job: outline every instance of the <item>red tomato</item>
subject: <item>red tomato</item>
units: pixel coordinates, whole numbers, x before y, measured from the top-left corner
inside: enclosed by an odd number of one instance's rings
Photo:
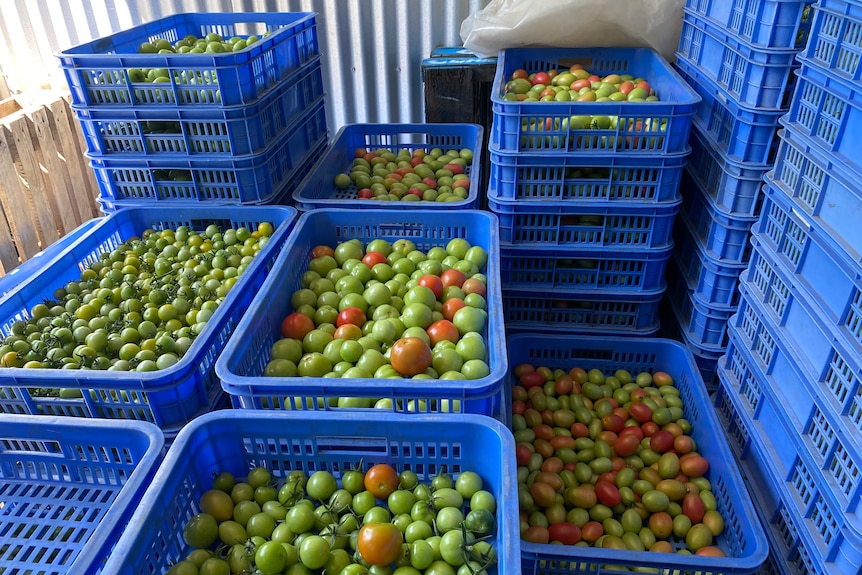
[[[431,350],[424,340],[416,337],[408,337],[397,340],[390,349],[390,362],[392,366],[400,375],[411,376],[424,372],[431,365],[432,359],[432,355]]]
[[[357,542],[357,550],[363,559],[370,565],[385,566],[389,565],[397,560],[402,553],[403,535],[399,528],[393,523],[381,523],[365,523],[359,530]]]
[[[365,324],[366,320],[365,314],[361,309],[354,307],[347,307],[338,314],[336,321],[336,325],[339,327],[346,324],[352,324],[361,327]]]
[[[621,497],[618,489],[615,484],[608,481],[597,481],[595,485],[595,490],[598,501],[609,507],[613,507],[621,503]]]
[[[630,417],[639,423],[645,423],[651,421],[652,417],[652,411],[649,406],[641,402],[632,402],[628,409]]]
[[[442,306],[441,312],[444,318],[450,321],[452,321],[456,312],[460,309],[467,306],[463,299],[457,298],[451,298],[444,302]]]
[[[565,545],[574,545],[581,540],[581,529],[574,523],[563,522],[550,525],[548,529],[550,541],[557,541]]]
[[[306,334],[316,327],[312,319],[302,313],[294,312],[284,319],[281,326],[282,337],[302,340]]]
[[[544,376],[541,375],[541,373],[535,371],[533,372],[528,372],[523,374],[520,379],[520,384],[524,387],[528,389],[534,387],[538,387],[542,386],[545,382]]]
[[[357,194],[358,199],[371,199],[375,196],[372,190],[368,188],[364,188],[360,190],[359,190]]]
[[[368,268],[371,268],[378,263],[387,263],[386,256],[380,252],[374,251],[368,253],[362,258],[362,262],[365,263]]]
[[[531,81],[532,85],[542,84],[546,85],[550,83],[551,79],[547,72],[538,72],[533,75]]]
[[[525,465],[529,462],[530,457],[533,452],[527,445],[523,444],[518,444],[516,447],[516,461],[518,466]]]
[[[659,430],[652,435],[650,439],[650,448],[659,453],[664,453],[673,447],[675,437],[669,431]]]
[[[418,284],[426,287],[432,290],[436,298],[440,298],[445,287],[440,277],[434,275],[426,274],[421,276],[417,282]]]
[[[634,433],[624,433],[619,435],[613,446],[613,449],[616,454],[622,457],[627,457],[636,453],[640,445],[640,440]]]
[[[431,324],[426,331],[430,339],[432,348],[440,341],[449,341],[453,343],[458,343],[460,336],[458,330],[452,322],[446,319],[442,319]]]

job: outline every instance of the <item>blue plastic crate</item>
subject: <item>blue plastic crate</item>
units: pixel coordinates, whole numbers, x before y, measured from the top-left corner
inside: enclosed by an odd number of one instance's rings
[[[437,211],[415,210],[411,211],[318,209],[303,214],[285,245],[270,274],[235,329],[243,336],[231,338],[216,364],[216,371],[226,392],[232,396],[234,407],[245,409],[280,409],[291,405],[291,397],[310,397],[321,398],[315,409],[331,409],[330,401],[339,397],[394,398],[393,410],[402,412],[423,410],[415,407],[424,401],[427,411],[457,409],[459,405],[441,400],[460,401],[460,411],[490,415],[498,413],[502,380],[507,368],[501,300],[499,246],[496,217],[487,212],[466,210],[444,213]],[[334,247],[339,242],[354,239],[366,242],[379,238],[393,242],[403,238],[412,240],[420,251],[447,244],[451,239],[462,238],[485,249],[489,256],[485,272],[488,282],[486,298],[488,315],[485,336],[490,376],[474,380],[423,380],[420,387],[411,379],[325,378],[298,377],[282,378],[263,376],[272,344],[279,338],[282,320],[292,311],[291,296],[299,287],[314,247],[323,244]]]
[[[679,75],[693,87],[701,97],[693,123],[712,145],[713,149],[725,154],[733,161],[755,164],[772,164],[775,150],[773,146],[779,126],[778,121],[785,112],[781,110],[759,110],[742,106],[727,92],[684,57],[678,56],[675,65]]]
[[[717,307],[706,304],[699,300],[693,291],[689,289],[684,276],[676,267],[676,262],[672,261],[668,267],[667,290],[667,296],[680,327],[681,332],[685,334],[689,340],[702,347],[708,347],[718,352],[726,346],[728,320],[736,309],[724,306]]]
[[[611,155],[585,158],[576,154],[543,152],[539,154],[509,153],[490,147],[490,175],[487,196],[496,201],[564,201],[571,205],[579,202],[592,204],[596,200],[628,205],[661,204],[677,201],[680,176],[686,160],[686,154],[653,156]]]
[[[429,482],[435,474],[444,471],[454,476],[468,470],[477,472],[497,500],[496,529],[492,544],[498,555],[496,567],[488,570],[490,575],[517,573],[520,544],[516,528],[518,516],[515,482],[514,440],[503,425],[493,419],[474,415],[428,414],[420,416],[386,413],[255,413],[233,411],[199,418],[183,429],[169,451],[105,568],[106,573],[150,574],[161,573],[170,562],[178,560],[191,549],[183,542],[181,526],[196,513],[199,498],[208,488],[214,471],[229,471],[242,478],[252,466],[264,466],[280,479],[295,469],[309,474],[322,469],[339,476],[356,465],[366,469],[377,463],[387,463],[399,470],[414,470],[422,482]]]
[[[750,253],[749,241],[752,225],[757,221],[757,217],[733,215],[720,211],[686,171],[681,186],[683,202],[680,208],[680,225],[687,225],[691,234],[705,249],[707,256],[724,265],[747,263]]]
[[[476,124],[430,124],[350,124],[342,127],[326,153],[321,158],[314,171],[305,178],[293,193],[293,200],[296,207],[303,211],[320,208],[371,209],[399,209],[404,210],[427,209],[461,209],[478,207],[479,192],[482,187],[481,164],[483,137],[483,127]],[[434,148],[448,149],[470,149],[474,154],[464,173],[471,179],[467,199],[449,202],[420,201],[416,202],[361,200],[357,199],[358,187],[353,183],[346,189],[337,189],[332,181],[338,173],[348,173],[353,165],[354,151],[358,148],[365,148],[371,151],[380,147],[390,149],[395,154],[401,149],[429,151]]]
[[[728,420],[728,434],[731,438],[765,522],[771,525],[786,546],[782,553],[787,560],[794,557],[794,540],[800,536],[794,530],[807,532],[811,538],[804,547],[810,555],[804,562],[815,568],[807,573],[856,573],[862,565],[862,537],[856,512],[848,507],[847,493],[858,479],[858,461],[852,451],[842,451],[847,445],[846,439],[829,427],[830,423],[821,418],[814,423],[815,432],[801,434],[792,427],[793,418],[786,399],[774,387],[777,382],[764,375],[761,367],[744,345],[734,339],[720,370],[721,389],[716,398],[716,411]],[[782,523],[795,523],[796,530],[781,529]],[[849,476],[855,469],[857,476]]]
[[[3,336],[10,335],[12,323],[27,318],[33,306],[53,296],[54,290],[73,280],[78,280],[82,269],[132,236],[138,236],[147,229],[174,229],[182,224],[201,232],[211,222],[226,227],[246,226],[254,230],[260,222],[269,221],[277,228],[270,241],[252,261],[183,357],[173,367],[153,372],[123,372],[115,371],[0,368],[0,412],[35,415],[65,415],[89,418],[144,420],[155,423],[166,433],[172,433],[196,416],[217,406],[222,394],[214,368],[215,361],[272,266],[293,225],[297,212],[291,207],[197,207],[185,209],[131,208],[121,210],[107,217],[47,263],[42,270],[19,284],[0,301],[0,327]],[[32,388],[77,389],[83,392],[80,398],[41,397],[30,392]]]
[[[736,161],[729,157],[715,145],[714,139],[703,133],[696,124],[692,129],[690,138],[691,150],[686,167],[692,178],[696,180],[699,186],[713,201],[717,208],[724,212],[736,215],[757,215],[761,206],[762,196],[761,191],[763,175],[771,168],[773,164],[754,164]]]
[[[723,28],[735,34],[743,41],[751,44],[758,48],[782,48],[799,50],[805,46],[812,23],[813,14],[809,13],[809,7],[814,2],[807,0],[686,0],[686,7],[690,12],[707,20],[713,28]]]
[[[500,223],[500,239],[502,244],[517,247],[543,248],[550,246],[567,247],[571,246],[603,248],[616,247],[665,248],[672,245],[671,236],[674,220],[682,200],[647,206],[624,205],[611,201],[591,201],[574,205],[566,201],[514,201],[496,200],[489,194],[487,208],[498,216]]]
[[[102,156],[118,155],[127,158],[222,158],[260,153],[283,138],[293,124],[324,99],[322,69],[318,57],[297,71],[255,104],[214,109],[206,107],[143,107],[122,109],[99,107],[72,107],[81,124],[90,154]]]
[[[803,135],[807,136],[834,156],[836,163],[844,164],[846,170],[851,170],[856,174],[862,174],[862,152],[859,148],[856,135],[862,132],[862,89],[857,81],[844,80],[821,68],[817,64],[800,57],[802,64],[799,73],[797,90],[786,119],[786,125]]]
[[[137,26],[57,53],[75,105],[96,107],[163,106],[214,107],[252,104],[293,72],[319,55],[315,14],[300,12],[265,12],[201,13],[177,14]],[[216,54],[137,54],[140,43],[162,38],[175,42],[190,34],[201,38],[211,32],[218,33],[225,37],[257,35],[260,39],[242,51]],[[128,70],[145,68],[166,69],[169,82],[132,82]]]
[[[0,563],[7,572],[53,575],[77,574],[88,575],[98,573],[149,484],[162,456],[163,434],[150,423],[95,420],[84,421],[62,417],[38,417],[0,414],[0,502],[0,530],[3,534],[0,550]]]
[[[195,209],[202,206],[235,206],[237,202],[230,200],[221,200],[215,199],[202,202],[196,199],[196,190],[189,186],[187,182],[168,182],[157,184],[169,190],[171,195],[180,192],[179,199],[170,201],[170,207],[183,210],[188,209]],[[115,200],[101,195],[97,198],[101,211],[105,214],[110,214],[118,210],[133,207],[151,207],[155,204],[148,198],[119,199]],[[262,202],[253,202],[242,205],[247,206],[278,205],[292,205],[291,194],[299,183],[298,178],[289,178],[282,188],[276,192],[272,198]],[[293,168],[292,172],[298,175],[308,173],[315,165],[326,148],[326,141],[325,139],[309,152],[301,164]],[[181,194],[187,194],[192,191],[192,196],[188,198]],[[156,205],[161,206],[167,204],[161,203]],[[175,187],[178,183],[182,187]]]
[[[740,105],[761,110],[771,110],[782,109],[786,93],[792,86],[793,79],[792,71],[796,49],[772,49],[756,48],[740,39],[738,35],[722,26],[717,26],[707,19],[702,18],[695,12],[685,7],[680,39],[677,54],[696,66],[702,74],[714,82]]]
[[[738,302],[738,280],[740,275],[746,268],[746,264],[726,264],[709,256],[700,241],[696,239],[685,222],[676,222],[673,233],[675,249],[671,259],[673,272],[681,275],[689,290],[693,292],[698,301],[709,306],[725,308],[734,308]],[[669,269],[668,274],[672,273]]]
[[[781,133],[781,143],[774,170],[768,174],[767,180],[771,186],[779,190],[792,199],[795,208],[810,216],[813,223],[822,230],[823,235],[828,235],[857,261],[862,260],[862,232],[857,224],[862,213],[862,191],[858,183],[861,173],[856,173],[836,156],[824,150],[809,137],[804,135],[789,124]]]
[[[0,298],[28,277],[38,272],[44,264],[51,261],[57,254],[61,252],[101,221],[101,218],[94,218],[83,223],[55,242],[47,246],[41,251],[35,254],[4,275],[0,277]]]
[[[841,78],[858,82],[862,77],[862,44],[862,6],[852,0],[820,0],[813,20],[810,41],[800,55]]]
[[[324,102],[321,101],[285,132],[283,137],[260,154],[215,159],[192,156],[145,158],[116,155],[99,156],[88,153],[90,164],[95,171],[102,198],[120,207],[123,200],[157,202],[167,205],[173,202],[197,201],[204,205],[211,203],[257,204],[271,200],[282,189],[304,175],[296,172],[328,139]]]
[[[755,287],[743,281],[741,288],[743,293],[738,312],[732,320],[731,340],[747,350],[757,368],[764,375],[760,391],[769,395],[772,405],[783,405],[783,419],[794,433],[799,435],[825,477],[836,486],[834,495],[840,502],[842,511],[848,513],[847,520],[862,535],[862,522],[857,516],[862,488],[862,437],[858,412],[845,411],[845,405],[853,406],[859,402],[858,389],[859,355],[836,338],[830,341],[830,332],[805,306],[805,302],[797,297],[784,318],[776,318],[773,309],[763,302]],[[791,333],[806,318],[810,322],[806,327],[806,337],[801,342]],[[857,396],[844,396],[849,391]]]
[[[671,555],[573,546],[541,545],[521,541],[522,574],[589,575],[613,570],[628,571],[634,566],[647,567],[677,571],[698,570],[716,575],[756,573],[768,552],[764,534],[756,517],[753,506],[719,425],[691,354],[682,344],[667,339],[614,338],[587,336],[580,337],[527,333],[510,336],[508,341],[510,366],[525,363],[569,370],[574,367],[595,368],[611,375],[616,369],[626,369],[632,372],[664,370],[672,376],[683,400],[686,417],[692,424],[692,436],[710,462],[709,478],[718,501],[718,511],[725,517],[726,527],[716,544],[728,555],[724,558],[699,557],[676,554]]]
[[[811,477],[802,460],[782,461],[780,457],[793,457],[793,441],[782,440],[788,444],[779,452],[773,448],[769,438],[781,433],[781,422],[772,421],[770,428],[760,421],[755,421],[745,408],[746,400],[731,388],[734,376],[725,367],[719,371],[721,383],[715,395],[715,408],[736,453],[738,463],[761,520],[770,548],[771,572],[789,575],[839,575],[858,572],[859,550],[845,533],[836,531],[836,523],[843,523],[843,518],[830,507],[829,495],[824,493],[820,485],[811,485]],[[790,464],[797,466],[792,478],[779,477],[777,471]],[[828,540],[837,552],[830,552],[823,540]]]
[[[532,289],[559,294],[566,294],[583,290],[642,292],[662,291],[665,287],[665,267],[673,248],[645,249],[639,246],[615,248],[611,249],[581,248],[575,243],[572,247],[523,248],[503,246],[500,252],[502,289]]]
[[[847,337],[862,346],[862,266],[843,251],[830,234],[819,228],[808,218],[793,207],[792,202],[779,191],[771,186],[766,186],[767,200],[761,220],[755,225],[752,240],[755,247],[765,254],[767,258],[779,261],[792,277],[793,283],[805,290],[827,320],[840,328]],[[754,256],[748,278],[754,273]]]
[[[686,151],[692,116],[700,99],[695,91],[684,82],[661,55],[648,48],[514,48],[499,51],[497,70],[491,92],[493,121],[490,144],[503,152],[540,151],[573,152],[598,155],[624,153],[656,155]],[[647,79],[661,101],[648,103],[606,102],[517,102],[504,100],[504,86],[518,68],[533,72],[551,69],[567,68],[576,63],[601,76],[612,73],[627,73]],[[570,129],[569,121],[572,116],[605,116],[618,118],[616,129]]]
[[[661,329],[659,333],[660,337],[666,337],[683,343],[692,355],[699,370],[708,392],[712,393],[717,386],[716,373],[719,358],[725,353],[725,348],[696,343],[682,327],[683,321],[677,317],[676,312],[670,302],[668,293],[666,291],[666,297],[662,300],[659,311],[661,319]]]
[[[619,336],[653,336],[659,329],[658,307],[664,291],[641,293],[632,291],[614,292],[605,292],[582,290],[576,293],[546,294],[530,290],[506,289],[502,295],[505,326],[507,332],[535,332],[565,334],[595,334]]]

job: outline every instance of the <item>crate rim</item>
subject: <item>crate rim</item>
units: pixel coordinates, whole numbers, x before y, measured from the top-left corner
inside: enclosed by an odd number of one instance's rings
[[[121,67],[135,67],[134,62],[148,63],[155,58],[166,58],[170,60],[180,58],[180,62],[187,61],[189,66],[216,66],[219,60],[227,60],[234,59],[235,54],[244,54],[257,48],[256,43],[238,52],[207,54],[148,54],[126,53],[89,53],[76,51],[100,41],[104,41],[119,34],[130,33],[136,29],[161,24],[174,19],[185,19],[199,17],[204,13],[189,11],[165,16],[139,24],[132,28],[97,37],[89,41],[76,44],[67,48],[55,51],[54,56],[60,59],[81,57],[107,60],[120,58],[125,59]],[[233,23],[246,23],[261,22],[254,12],[235,12],[230,12],[205,13],[207,17],[215,17],[220,20],[229,20]],[[312,11],[307,12],[267,12],[268,15],[276,17],[292,17],[288,22],[287,18],[282,26],[303,24],[309,20],[315,20],[319,13]],[[130,58],[132,62],[125,62],[126,58]]]
[[[726,573],[752,572],[765,561],[769,551],[760,522],[754,511],[752,498],[746,489],[740,489],[739,496],[743,501],[741,512],[757,536],[753,554],[740,566],[737,558],[690,556],[677,554],[673,555],[674,568],[719,571]],[[681,342],[666,338],[613,337],[601,336],[565,336],[566,340],[587,341],[589,347],[597,347],[603,344],[623,341],[651,347],[666,346],[674,347],[685,354],[688,371],[696,376],[692,390],[705,407],[712,404],[691,351]],[[595,561],[599,563],[632,561],[632,555],[637,554],[640,565],[651,567],[667,567],[667,559],[659,556],[654,559],[647,553],[624,550],[561,546],[553,552],[570,555],[564,560]],[[728,468],[734,483],[742,487],[743,479],[726,437],[721,429],[717,415],[714,410],[703,409],[702,414],[716,433],[717,441],[713,444],[719,451],[718,455],[733,463]],[[507,345],[511,346],[511,340],[528,339],[531,345],[544,340],[559,341],[562,336],[527,332],[513,334],[507,338]],[[541,556],[547,545],[537,544],[521,541],[522,555],[526,552]]]
[[[804,46],[797,48],[767,46],[759,44],[754,44],[737,33],[730,31],[722,31],[723,36],[730,38],[735,42],[746,48],[751,52],[761,52],[771,54],[775,54],[792,56],[798,53]],[[705,22],[711,26],[712,30],[720,30],[724,25],[709,16],[699,13],[687,4],[683,6],[683,11],[685,16],[690,16],[701,22]],[[793,3],[812,4],[817,0],[807,0],[807,2],[794,0],[773,0],[780,3],[784,2]],[[691,22],[696,26],[705,32],[710,32],[696,22]],[[726,45],[730,46],[713,32],[711,35]]]
[[[186,354],[174,365],[166,369],[149,372],[93,370],[86,371],[87,379],[93,379],[99,388],[127,390],[130,383],[142,383],[144,391],[152,392],[176,387],[175,380],[195,371],[198,365],[191,363],[192,357],[200,353],[199,349],[207,339],[213,337],[216,326],[230,310],[220,305],[208,323],[207,327],[193,342]],[[168,218],[171,211],[159,206],[148,207],[129,206],[106,216],[98,223],[66,248],[44,264],[41,273],[86,242],[112,225],[114,220],[123,218],[135,211],[143,213],[152,212]],[[274,234],[270,241],[282,241],[280,236],[284,235],[286,240],[296,223],[296,209],[289,206],[271,205],[240,206],[236,205],[215,205],[201,206],[197,205],[186,209],[207,211],[214,209],[222,212],[228,217],[238,209],[245,210],[263,210],[284,212],[286,216],[281,226],[281,231]],[[0,379],[7,376],[20,380],[24,379],[36,382],[45,379],[45,373],[52,375],[62,373],[63,370],[45,369],[27,370],[19,368],[0,368]],[[0,308],[4,305],[8,299],[27,289],[36,276],[32,274],[0,298]],[[171,380],[166,383],[156,386],[149,385],[152,380],[163,379],[167,377]],[[242,287],[249,276],[236,282]],[[70,374],[75,375],[80,370],[70,370]],[[82,384],[74,387],[86,388]]]
[[[584,200],[548,199],[535,199],[525,200],[505,198],[499,195],[496,190],[489,185],[486,194],[488,201],[495,203],[511,211],[506,213],[516,214],[520,212],[529,212],[529,208],[542,209],[558,207],[565,208],[573,213],[580,211],[585,211],[590,213],[601,210],[610,210],[609,215],[637,216],[646,213],[651,216],[658,217],[670,215],[678,210],[684,199],[682,194],[679,190],[673,199],[657,202],[647,202],[635,200],[598,200],[588,199]],[[653,213],[663,211],[668,213]]]
[[[226,363],[237,345],[237,338],[232,335],[215,363],[215,371],[225,392],[235,396],[240,391],[247,394],[249,389],[262,389],[269,386],[277,386],[279,393],[302,396],[333,395],[339,388],[377,390],[386,395],[393,395],[388,390],[403,385],[412,379],[339,378],[273,377],[241,375],[233,373]],[[484,378],[473,380],[426,379],[416,391],[427,397],[455,392],[473,391],[462,396],[462,401],[493,396],[498,390],[494,387],[501,383],[508,369],[505,341],[492,342],[490,330],[485,342],[490,354],[491,345],[497,344],[497,365],[489,365],[490,373]],[[333,208],[321,208],[302,213],[295,222],[272,268],[293,256],[287,248],[310,220],[332,214],[342,218],[348,210]],[[502,299],[499,261],[491,255],[491,249],[489,255],[485,276],[489,279],[487,299]],[[499,232],[496,214],[484,210],[470,209],[456,212],[468,217],[487,218],[490,224],[491,234],[489,247],[499,253]],[[504,324],[502,305],[488,311],[488,326],[493,322],[503,334]],[[391,218],[399,215],[398,211],[379,209],[371,209],[360,212],[365,216]],[[281,280],[274,274],[268,274],[255,297],[272,289],[273,284]],[[251,321],[250,314],[245,313],[235,327],[234,333],[241,333]],[[418,218],[424,213],[438,217],[442,215],[441,211],[425,210],[411,210],[411,214]],[[314,390],[308,390],[308,379],[314,380]],[[339,413],[349,411],[340,407]],[[465,389],[465,384],[470,384],[470,389]]]

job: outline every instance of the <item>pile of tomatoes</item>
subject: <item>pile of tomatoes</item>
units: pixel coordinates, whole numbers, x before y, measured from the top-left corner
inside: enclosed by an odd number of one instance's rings
[[[378,463],[363,471],[358,468],[345,471],[338,477],[323,469],[310,474],[296,469],[278,482],[266,468],[256,467],[238,481],[230,472],[219,473],[199,501],[200,511],[185,524],[182,537],[192,551],[168,569],[168,575],[224,575],[247,573],[299,575],[313,573],[349,575],[384,573],[395,575],[482,575],[497,562],[493,543],[496,531],[496,501],[494,495],[483,488],[483,479],[473,471],[462,471],[456,478],[442,472],[423,484],[413,470],[398,471],[387,463]]]
[[[254,231],[244,227],[223,230],[213,223],[200,232],[181,226],[175,229],[147,230],[138,237],[130,237],[83,269],[78,279],[57,287],[52,296],[30,309],[27,319],[14,322],[0,346],[0,366],[29,369],[77,369],[145,372],[166,369],[176,364],[188,350],[253,259],[267,244],[274,231],[272,223],[261,223]],[[81,396],[80,390],[46,390],[35,390],[67,397]]]
[[[486,335],[488,331],[487,278],[484,274],[489,255],[481,246],[472,245],[466,239],[456,238],[422,252],[413,241],[404,239],[391,242],[377,238],[366,243],[350,239],[335,246],[318,245],[312,249],[307,271],[302,275],[300,286],[291,296],[292,312],[282,320],[281,338],[272,344],[264,375],[270,377],[410,378],[415,379],[476,380],[490,376]],[[367,408],[371,407],[392,408],[392,398],[341,398],[338,407]],[[447,401],[446,407],[436,406],[440,411],[459,410]],[[423,410],[411,404],[407,410]]]
[[[715,541],[725,527],[708,477],[709,463],[697,450],[679,391],[670,375],[661,371],[632,374],[622,369],[609,376],[597,369],[574,368],[568,371],[522,364],[513,369],[518,383],[512,388],[512,410],[518,472],[521,539],[534,543],[556,543],[638,551],[677,552],[725,556]]]

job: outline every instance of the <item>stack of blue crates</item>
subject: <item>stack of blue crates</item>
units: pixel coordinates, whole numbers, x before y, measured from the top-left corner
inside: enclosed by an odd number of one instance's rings
[[[728,343],[727,325],[739,302],[738,281],[751,256],[749,237],[762,205],[761,181],[774,162],[780,118],[787,110],[797,65],[794,58],[805,43],[811,23],[810,0],[687,0],[675,68],[702,98],[690,136],[691,152],[681,184],[683,200],[674,234],[675,247],[667,272],[669,322],[694,354],[708,388],[714,390],[717,363]]]
[[[516,48],[501,51],[492,92],[493,122],[489,140],[490,170],[487,198],[488,207],[500,220],[501,266],[505,326],[511,332],[601,333],[608,335],[654,335],[659,329],[658,305],[665,291],[665,268],[671,253],[673,224],[680,205],[679,185],[689,148],[689,131],[699,98],[660,55],[649,49],[611,48],[587,49],[568,48],[542,49]],[[600,77],[613,73],[646,78],[659,98],[658,102],[523,102],[504,99],[504,86],[516,69],[532,72],[569,69],[573,64],[577,64]]]
[[[862,212],[862,152],[857,139],[862,130],[862,44],[862,3],[855,0],[822,0],[816,5],[809,40],[797,59],[800,64],[788,114],[781,119],[780,141],[774,170],[767,173],[762,212],[753,229],[751,261],[741,277],[739,311],[730,319],[728,352],[719,362],[719,386],[715,399],[769,535],[776,572],[788,574],[862,573],[862,394],[862,228],[859,223]]]
[[[71,92],[73,109],[80,121],[87,145],[87,154],[100,186],[99,202],[106,214],[122,207],[161,204],[257,205],[274,202],[288,194],[319,157],[328,140],[321,66],[314,13],[193,13],[172,15],[58,53]],[[203,38],[210,34],[243,41],[253,35],[258,38],[242,50],[211,53],[175,53],[165,49],[157,53],[138,53],[139,45],[165,40],[173,45],[189,37]]]

